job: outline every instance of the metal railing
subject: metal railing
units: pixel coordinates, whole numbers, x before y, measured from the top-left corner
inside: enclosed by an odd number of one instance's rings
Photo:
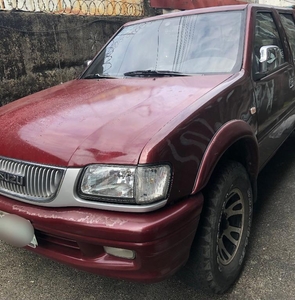
[[[113,16],[135,16],[135,17],[144,15],[144,0],[0,0],[0,10],[13,10],[37,12],[46,12],[60,14],[92,15]]]

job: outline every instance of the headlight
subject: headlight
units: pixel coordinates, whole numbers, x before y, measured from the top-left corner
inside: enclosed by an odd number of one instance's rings
[[[88,167],[87,167],[82,180],[81,189],[82,193],[89,195],[94,195],[104,197],[127,198],[134,198],[134,185],[135,167],[125,167],[109,166],[93,165]]]
[[[93,165],[86,167],[81,182],[80,191],[81,197],[101,201],[146,204],[161,200],[167,197],[171,174],[170,166],[166,165],[154,166],[141,166],[137,167],[121,166]]]

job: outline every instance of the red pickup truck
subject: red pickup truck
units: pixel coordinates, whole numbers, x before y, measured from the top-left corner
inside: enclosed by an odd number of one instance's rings
[[[161,280],[171,275],[187,262],[190,254],[197,258],[189,265],[196,285],[205,286],[217,293],[225,292],[236,280],[242,268],[251,227],[253,204],[256,200],[257,178],[259,172],[293,130],[295,121],[294,98],[295,23],[293,10],[248,4],[207,8],[159,16],[128,23],[120,29],[97,55],[79,79],[31,95],[0,108],[0,239],[81,269],[99,274],[123,279],[150,282]]]

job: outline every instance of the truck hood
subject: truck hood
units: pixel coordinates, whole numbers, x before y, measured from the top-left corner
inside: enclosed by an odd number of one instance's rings
[[[212,75],[206,76],[149,78],[86,80],[75,80],[31,95],[9,104],[0,109],[0,133],[1,141],[0,156],[44,164],[63,166],[76,167],[92,163],[103,163],[136,164],[145,145],[157,132],[184,109],[229,78],[231,75]]]

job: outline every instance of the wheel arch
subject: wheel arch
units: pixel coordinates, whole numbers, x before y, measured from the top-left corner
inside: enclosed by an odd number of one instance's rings
[[[247,123],[241,120],[232,120],[223,125],[216,133],[209,144],[202,159],[195,181],[192,192],[192,195],[204,188],[207,184],[219,162],[228,159],[234,160],[240,162],[248,172],[252,186],[254,197],[255,200],[256,196],[256,192],[257,188],[256,185],[259,166],[258,142],[251,126]]]

